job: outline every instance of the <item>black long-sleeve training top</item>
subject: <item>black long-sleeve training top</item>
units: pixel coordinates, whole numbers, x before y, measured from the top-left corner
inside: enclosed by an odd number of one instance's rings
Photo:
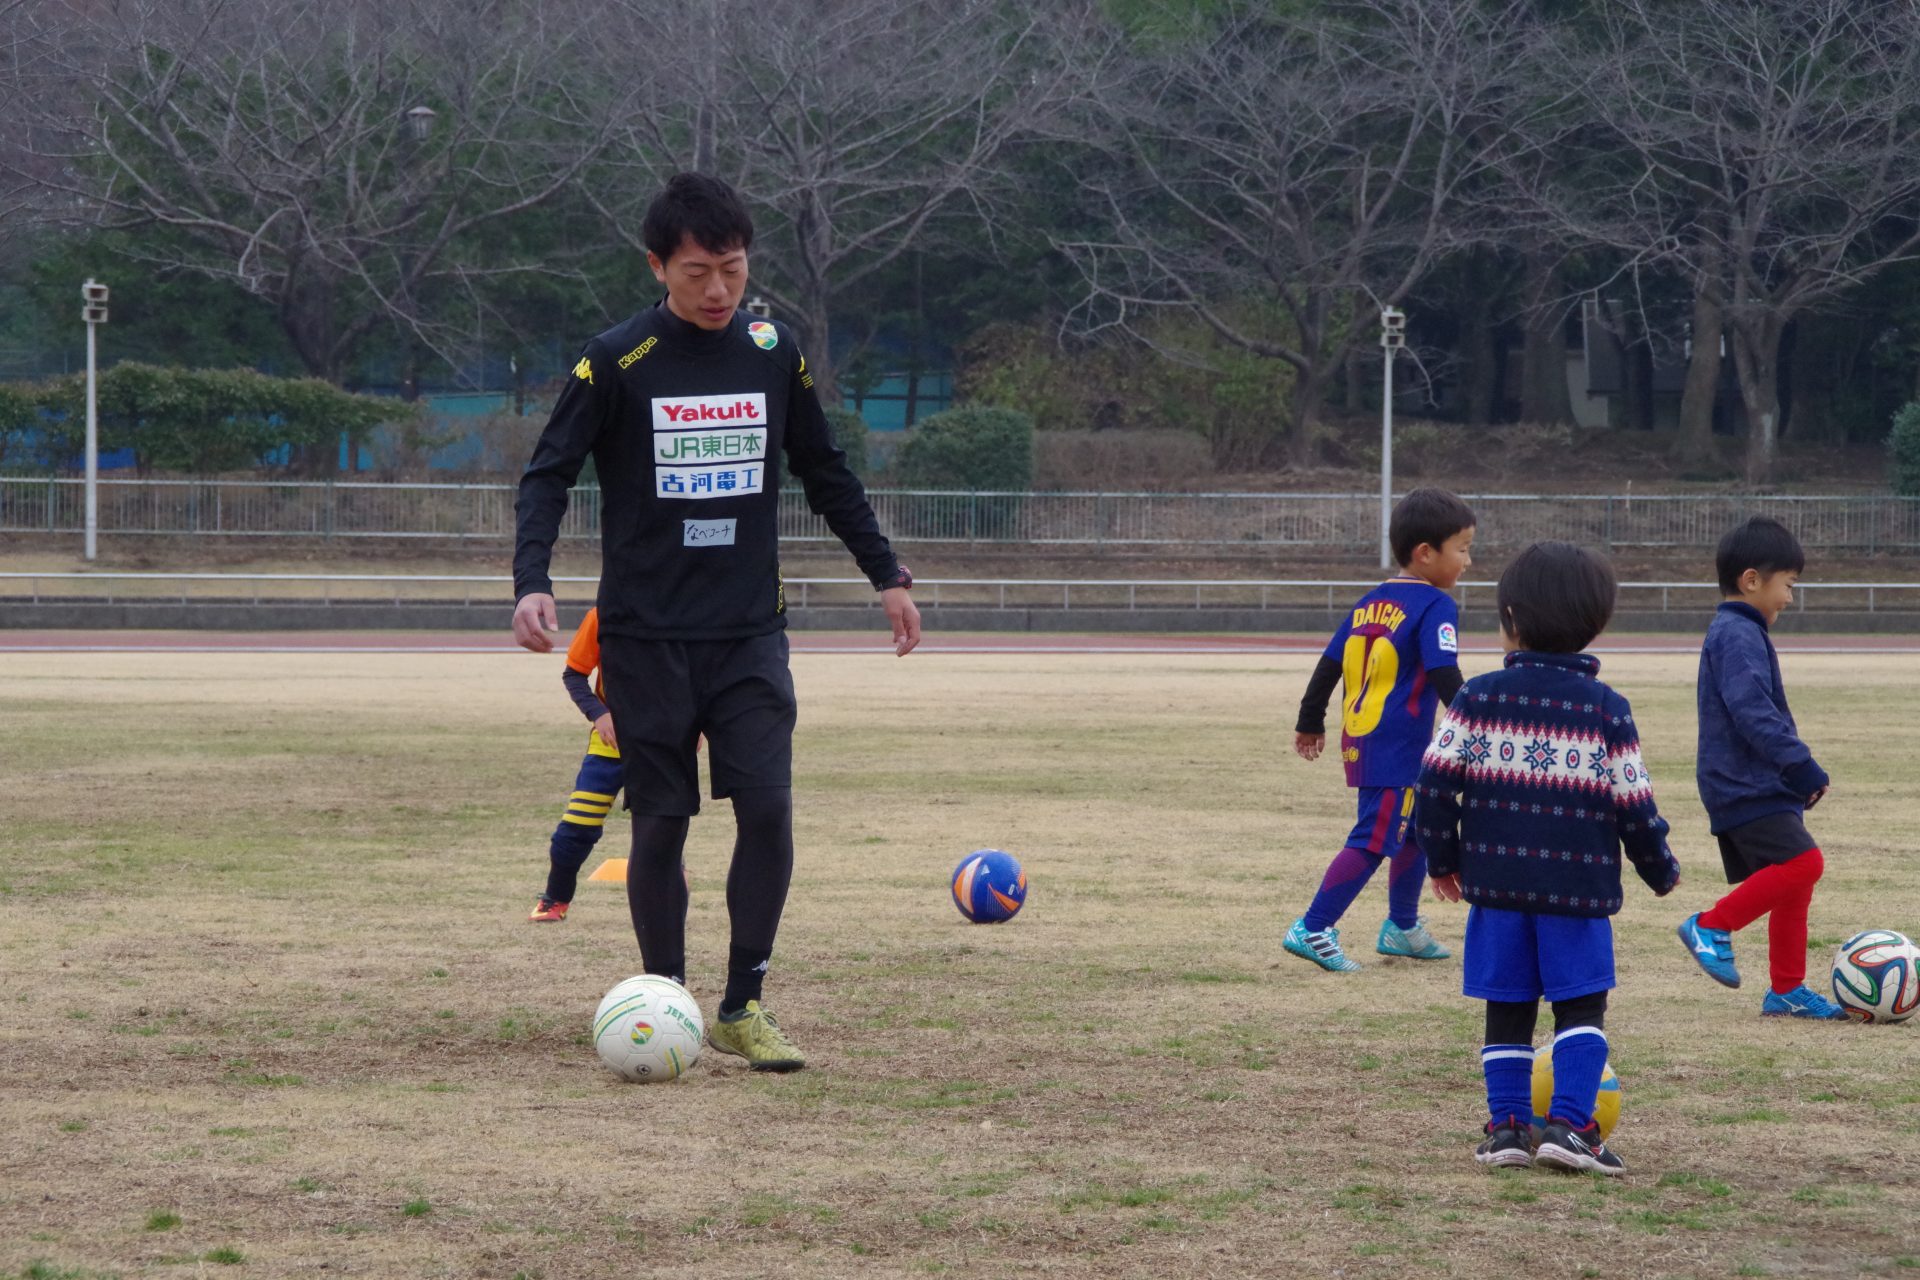
[[[514,571],[516,599],[534,592],[551,593],[550,556],[570,490],[589,455],[594,458],[602,495],[602,571],[598,600],[601,633],[648,639],[728,639],[768,633],[785,627],[784,600],[777,558],[777,520],[782,458],[803,487],[810,507],[845,544],[876,589],[892,584],[900,570],[859,482],[834,442],[801,353],[786,326],[737,313],[727,329],[707,331],[679,319],[662,302],[592,339],[575,365],[519,485]]]

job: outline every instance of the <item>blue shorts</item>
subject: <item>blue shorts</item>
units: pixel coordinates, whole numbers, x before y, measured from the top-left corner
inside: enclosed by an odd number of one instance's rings
[[[1364,850],[1384,858],[1392,858],[1402,850],[1409,830],[1414,798],[1413,787],[1365,787],[1357,789],[1358,816],[1355,825],[1346,842],[1346,846]]]
[[[1469,911],[1464,944],[1463,993],[1472,998],[1497,1001],[1565,1000],[1612,989],[1616,984],[1612,927],[1610,917],[1579,917],[1525,912],[1475,905]]]

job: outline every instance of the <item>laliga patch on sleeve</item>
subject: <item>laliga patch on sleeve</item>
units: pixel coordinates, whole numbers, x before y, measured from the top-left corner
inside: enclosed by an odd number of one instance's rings
[[[689,547],[734,546],[737,520],[730,518],[718,520],[683,520],[683,545]]]
[[[1456,627],[1452,624],[1442,624],[1437,632],[1439,649],[1444,652],[1458,654],[1458,644]]]

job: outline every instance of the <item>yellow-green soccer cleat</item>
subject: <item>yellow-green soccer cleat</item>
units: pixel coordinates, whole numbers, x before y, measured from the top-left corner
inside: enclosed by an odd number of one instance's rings
[[[745,1058],[753,1070],[783,1072],[801,1069],[805,1064],[804,1055],[784,1034],[771,1014],[766,1011],[757,1000],[751,1000],[740,1014],[717,1017],[707,1028],[707,1039],[715,1050]]]

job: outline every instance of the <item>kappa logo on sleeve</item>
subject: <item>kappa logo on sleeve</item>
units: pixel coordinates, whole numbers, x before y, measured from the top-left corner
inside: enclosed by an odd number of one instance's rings
[[[1448,653],[1458,653],[1458,641],[1456,628],[1452,623],[1442,624],[1438,631],[1438,644],[1440,651]]]
[[[573,376],[585,380],[591,385],[593,381],[593,372],[589,357],[583,356],[572,370]]]

